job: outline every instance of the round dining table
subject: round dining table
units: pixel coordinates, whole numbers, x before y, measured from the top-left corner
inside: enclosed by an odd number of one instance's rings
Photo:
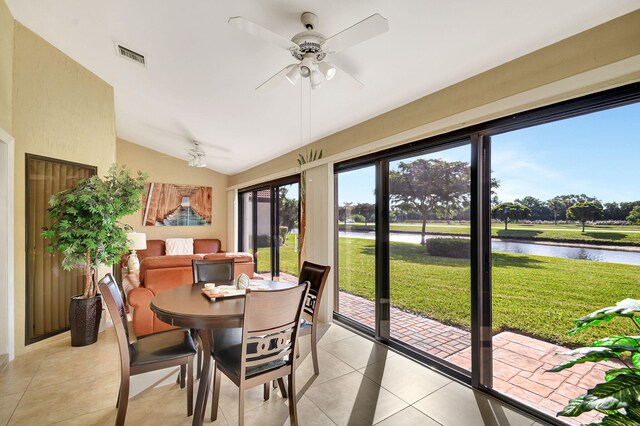
[[[234,296],[211,299],[203,293],[204,284],[196,284],[176,287],[159,293],[151,300],[150,308],[161,321],[178,327],[196,329],[200,335],[203,347],[203,364],[192,425],[202,425],[212,378],[212,364],[210,355],[212,346],[212,330],[223,328],[235,328],[242,327],[244,312],[244,296]],[[257,285],[263,290],[276,290],[290,288],[297,284],[267,280],[256,280],[250,282],[250,286]],[[231,285],[231,281],[219,281],[215,285]]]

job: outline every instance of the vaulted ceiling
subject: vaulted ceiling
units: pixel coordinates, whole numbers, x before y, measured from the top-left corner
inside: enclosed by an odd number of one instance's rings
[[[234,174],[472,76],[639,8],[638,0],[541,0],[534,2],[506,0],[389,0],[286,0],[276,1],[254,0],[139,0],[135,1],[115,0],[6,0],[15,18],[114,87],[117,135],[121,138],[185,160],[192,138],[200,141],[209,156],[205,162],[209,168],[227,174]],[[257,92],[253,89],[294,60],[288,52],[238,30],[227,23],[229,17],[242,16],[289,38],[304,29],[299,18],[304,11],[314,12],[320,20],[316,29],[328,37],[377,12],[388,19],[390,31],[332,56],[330,60],[366,85],[362,89],[340,74],[313,92],[306,81],[293,87],[285,79],[269,91]],[[117,55],[115,45],[120,44],[146,56],[146,68]]]

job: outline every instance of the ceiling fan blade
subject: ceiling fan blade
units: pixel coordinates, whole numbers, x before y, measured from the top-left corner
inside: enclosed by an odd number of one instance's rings
[[[231,17],[228,22],[230,24],[243,31],[248,33],[253,36],[290,51],[298,49],[298,45],[278,34],[240,16],[238,17]]]
[[[292,64],[287,66],[274,75],[259,86],[254,90],[258,91],[262,91],[270,89],[282,80],[284,76],[288,73],[290,69],[296,66],[296,64]]]
[[[349,80],[355,85],[359,88],[364,88],[364,84],[352,75],[348,73],[341,68],[333,64],[334,68],[335,66],[337,70],[337,75],[342,75],[346,76],[348,80]]]
[[[324,44],[324,50],[328,53],[334,53],[344,50],[369,39],[375,37],[388,31],[389,27],[387,19],[378,14],[374,14],[367,18],[340,32],[328,38]]]

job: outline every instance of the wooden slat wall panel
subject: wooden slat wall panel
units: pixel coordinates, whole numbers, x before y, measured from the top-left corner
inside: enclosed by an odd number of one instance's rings
[[[79,268],[72,271],[64,271],[61,266],[62,257],[59,253],[49,254],[46,250],[47,243],[40,235],[42,228],[52,225],[46,213],[50,196],[75,185],[79,180],[93,175],[96,171],[94,167],[67,163],[41,157],[28,156],[28,188],[26,200],[28,204],[27,245],[28,266],[27,275],[27,329],[26,341],[30,343],[66,330],[68,326],[68,308],[70,298],[82,292],[83,284],[83,269]]]

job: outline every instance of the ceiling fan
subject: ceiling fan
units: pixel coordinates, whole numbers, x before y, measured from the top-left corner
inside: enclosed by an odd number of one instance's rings
[[[193,143],[193,147],[187,150],[188,156],[188,166],[193,167],[200,167],[198,168],[206,167],[206,164],[204,163],[204,159],[206,155],[205,151],[201,148],[199,143],[195,140],[191,142]]]
[[[255,89],[263,90],[278,82],[284,77],[293,85],[301,78],[309,78],[312,90],[321,87],[323,79],[330,80],[334,77],[338,69],[335,65],[324,61],[328,55],[344,50],[388,31],[388,21],[379,14],[374,14],[348,28],[330,37],[326,37],[321,33],[315,31],[318,21],[317,16],[310,12],[306,12],[301,15],[301,21],[306,30],[295,35],[289,40],[278,34],[240,16],[229,18],[229,24],[256,37],[289,51],[299,62],[287,66]],[[342,70],[339,71],[350,77],[360,85],[363,85],[357,79]]]

